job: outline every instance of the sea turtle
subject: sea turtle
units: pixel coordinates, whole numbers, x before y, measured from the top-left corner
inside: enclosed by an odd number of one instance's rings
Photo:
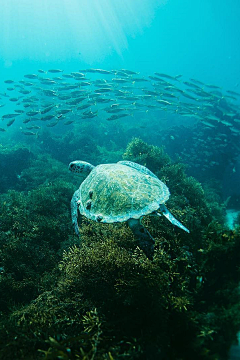
[[[171,223],[188,232],[190,231],[180,223],[169,211],[164,204],[169,199],[170,193],[168,188],[158,177],[145,167],[136,163],[129,161],[120,161],[116,163],[108,164],[102,164],[95,167],[89,163],[82,161],[74,161],[69,164],[69,168],[73,173],[80,174],[86,178],[75,192],[71,201],[71,211],[72,221],[76,234],[79,235],[78,218],[78,212],[83,215],[92,220],[103,223],[128,222],[128,224],[139,241],[139,245],[150,258],[153,252],[154,240],[150,234],[141,223],[142,216],[150,214],[159,215],[163,214]]]

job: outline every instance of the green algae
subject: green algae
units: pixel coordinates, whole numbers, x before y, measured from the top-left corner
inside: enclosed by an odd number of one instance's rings
[[[70,220],[69,203],[74,189],[72,183],[64,180],[46,183],[26,193],[10,192],[2,196],[0,218],[1,227],[0,240],[1,245],[0,264],[4,269],[0,276],[1,299],[0,338],[0,355],[5,359],[109,359],[193,359],[200,360],[227,359],[227,352],[240,326],[240,300],[238,288],[239,281],[240,231],[238,227],[233,231],[227,230],[221,222],[224,207],[212,190],[206,190],[193,177],[187,177],[183,164],[173,163],[163,150],[134,139],[127,147],[124,158],[147,166],[161,178],[170,188],[171,196],[167,204],[170,211],[191,230],[189,235],[162,219],[149,216],[144,217],[143,222],[156,240],[153,261],[149,260],[138,246],[127,224],[99,224],[83,219],[81,226],[81,243],[73,234]]]

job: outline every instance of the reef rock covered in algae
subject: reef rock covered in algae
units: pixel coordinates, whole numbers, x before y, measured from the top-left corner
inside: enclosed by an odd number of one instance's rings
[[[99,224],[83,219],[81,226],[81,243],[73,235],[73,230],[69,228],[69,213],[67,207],[73,185],[66,182],[55,183],[50,193],[45,186],[31,191],[29,197],[42,195],[40,205],[36,205],[35,215],[29,215],[25,222],[17,221],[19,215],[23,220],[32,201],[25,199],[24,205],[17,204],[17,212],[12,215],[10,209],[1,216],[1,223],[11,215],[15,225],[6,222],[1,233],[1,263],[3,270],[0,280],[0,286],[7,283],[6,279],[11,273],[10,260],[6,261],[7,256],[11,258],[11,246],[21,249],[20,241],[31,244],[33,259],[38,259],[39,251],[34,250],[34,245],[41,246],[41,257],[50,262],[45,271],[40,266],[41,260],[30,270],[32,280],[43,279],[40,289],[32,291],[30,296],[14,306],[9,302],[9,296],[16,297],[15,288],[5,287],[5,304],[7,311],[3,308],[0,324],[0,355],[6,359],[60,359],[180,359],[226,359],[229,346],[234,339],[240,324],[238,285],[239,281],[240,227],[233,231],[226,230],[221,222],[224,208],[220,203],[210,202],[201,185],[193,178],[186,176],[183,165],[172,162],[162,149],[148,145],[135,138],[128,146],[124,155],[125,159],[136,161],[148,167],[168,185],[171,195],[167,205],[170,211],[191,230],[190,235],[173,226],[163,218],[143,217],[144,224],[156,240],[154,259],[150,261],[138,247],[133,235],[126,224]],[[24,272],[18,280],[20,286],[27,278]],[[37,230],[33,231],[31,220],[35,216]],[[17,199],[23,195],[13,193]],[[19,269],[23,260],[17,261]],[[51,212],[57,208],[56,213]]]

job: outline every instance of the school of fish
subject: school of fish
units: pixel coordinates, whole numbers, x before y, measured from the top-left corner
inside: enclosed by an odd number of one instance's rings
[[[47,71],[39,69],[37,74],[25,74],[23,79],[17,81],[8,79],[4,81],[4,88],[0,95],[0,114],[2,121],[0,131],[4,132],[15,123],[16,119],[22,119],[21,132],[26,135],[35,135],[44,126],[51,128],[61,124],[69,126],[78,121],[97,117],[104,121],[116,121],[122,118],[133,116],[138,113],[152,111],[162,111],[184,117],[190,117],[196,120],[205,128],[214,129],[218,133],[229,132],[237,139],[240,135],[240,112],[239,107],[240,93],[230,90],[223,91],[219,86],[204,83],[196,79],[183,80],[181,75],[173,76],[157,72],[149,76],[142,76],[138,73],[127,69],[114,70],[94,69],[88,69],[67,73],[60,69],[51,69]],[[4,109],[7,104],[15,109],[9,113],[5,113]]]

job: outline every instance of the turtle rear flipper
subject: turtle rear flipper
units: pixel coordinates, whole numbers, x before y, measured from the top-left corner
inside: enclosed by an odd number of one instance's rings
[[[79,189],[75,191],[71,201],[71,210],[72,224],[73,224],[76,235],[80,236],[78,225],[78,207],[79,193]]]
[[[181,224],[181,222],[176,219],[166,207],[164,204],[161,204],[159,209],[160,209],[162,213],[172,224],[177,226],[182,229],[188,233],[190,233],[190,232],[185,226]],[[156,214],[160,216],[160,214],[156,213]]]
[[[128,220],[128,224],[137,240],[138,240],[139,246],[150,260],[152,260],[153,256],[155,240],[154,239],[145,227],[141,224],[140,219],[132,219],[132,218]]]

